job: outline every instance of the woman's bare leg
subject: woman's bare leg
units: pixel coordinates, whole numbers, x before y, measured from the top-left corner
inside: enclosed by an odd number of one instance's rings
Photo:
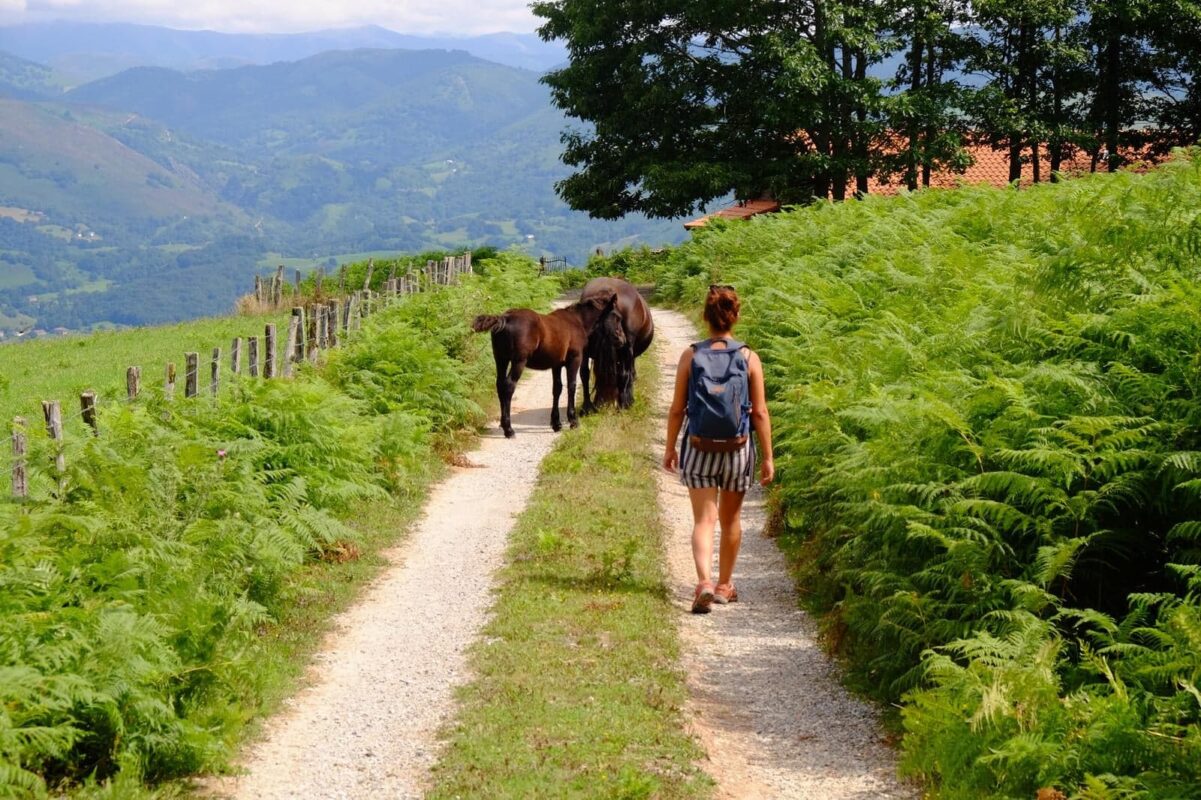
[[[702,582],[711,581],[712,556],[714,532],[718,517],[718,492],[716,488],[688,488],[693,511],[694,523],[692,538],[692,548],[698,579]]]
[[[719,550],[719,584],[731,584],[732,574],[739,551],[741,540],[741,513],[745,492],[721,491],[719,500],[718,511],[721,527],[721,534]]]

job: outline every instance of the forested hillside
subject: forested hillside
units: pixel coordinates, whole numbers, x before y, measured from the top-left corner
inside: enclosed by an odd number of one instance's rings
[[[253,273],[283,258],[302,258],[312,265],[366,252],[519,245],[532,255],[564,256],[580,264],[595,247],[642,241],[654,244],[681,240],[684,232],[676,221],[649,222],[640,217],[602,224],[571,210],[554,195],[554,183],[567,173],[558,158],[563,117],[553,109],[536,73],[484,61],[461,51],[358,50],[325,53],[297,62],[187,73],[158,68],[134,69],[40,102],[0,99],[0,210],[0,283],[0,330],[164,322],[224,312],[250,284]],[[13,59],[29,85],[50,74]]]
[[[741,334],[763,357],[776,431],[780,513],[809,602],[824,612],[828,642],[848,662],[855,685],[881,700],[902,704],[905,771],[923,777],[940,798],[1195,798],[1201,782],[1201,325],[1198,256],[1201,245],[1201,161],[1195,153],[1146,175],[1116,174],[1017,191],[963,189],[816,207],[713,229],[666,257],[634,257],[634,266],[656,277],[664,295],[693,307],[710,281],[733,282],[744,300]],[[630,268],[630,256],[596,268]]]
[[[402,34],[376,25],[288,34],[244,34],[202,30],[180,30],[156,26],[121,23],[72,22],[60,20],[0,27],[0,49],[52,67],[76,86],[138,66],[157,66],[183,70],[212,69],[300,60],[326,51],[369,48],[422,50],[429,49],[462,50],[492,62],[539,71],[554,67],[565,59],[565,50],[560,44],[543,42],[534,34],[499,33],[476,36],[427,36]]]

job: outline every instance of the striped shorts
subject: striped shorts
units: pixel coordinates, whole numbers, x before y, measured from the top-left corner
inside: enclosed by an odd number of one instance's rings
[[[679,463],[681,482],[689,488],[718,488],[724,491],[746,492],[754,482],[755,454],[751,436],[741,450],[730,452],[700,452],[690,446],[686,431],[682,437]]]

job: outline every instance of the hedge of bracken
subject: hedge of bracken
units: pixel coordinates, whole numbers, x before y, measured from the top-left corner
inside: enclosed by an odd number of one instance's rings
[[[1175,161],[1147,174],[1102,175],[1021,190],[966,188],[816,206],[710,230],[650,266],[664,296],[694,308],[713,279],[735,283],[745,303],[741,334],[764,358],[777,434],[780,511],[789,535],[801,539],[800,581],[811,602],[825,612],[826,630],[859,689],[903,707],[903,769],[946,798],[1064,796],[1087,798],[1201,798],[1201,155],[1181,152]]]
[[[61,492],[49,470],[35,469],[32,498],[25,503],[0,502],[0,796],[36,796],[77,785],[136,787],[220,765],[236,732],[253,712],[265,642],[262,628],[298,599],[288,580],[331,546],[357,536],[344,520],[364,502],[394,494],[416,499],[453,436],[484,421],[481,405],[494,383],[487,339],[468,332],[472,313],[518,305],[545,305],[558,290],[529,259],[503,255],[476,264],[478,274],[451,288],[410,297],[367,318],[364,328],[317,369],[304,368],[295,380],[239,380],[217,398],[167,401],[151,392],[137,402],[101,408],[100,436],[68,441],[67,474]],[[47,440],[34,434],[29,463],[50,464]]]

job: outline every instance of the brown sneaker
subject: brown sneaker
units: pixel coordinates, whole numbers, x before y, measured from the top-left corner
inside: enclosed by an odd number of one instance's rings
[[[691,609],[692,614],[702,614],[709,613],[711,609],[711,605],[715,598],[713,583],[708,581],[704,581],[697,584]]]
[[[718,584],[714,591],[713,603],[724,604],[736,602],[739,596],[736,587],[731,583],[726,584]]]

